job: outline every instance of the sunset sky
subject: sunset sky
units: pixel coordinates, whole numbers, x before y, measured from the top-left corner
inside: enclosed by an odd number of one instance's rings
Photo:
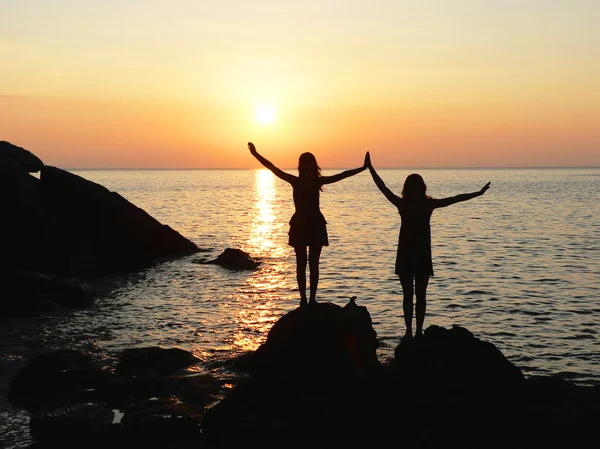
[[[376,167],[600,166],[600,0],[534,0],[362,1],[304,0],[299,2],[232,0],[209,1],[157,0],[50,1],[2,0],[0,4],[0,138],[32,151],[47,164],[67,168],[257,168],[245,145],[251,139],[261,153],[281,167],[294,168],[301,151],[313,151],[322,167],[361,166],[365,150],[370,150]]]

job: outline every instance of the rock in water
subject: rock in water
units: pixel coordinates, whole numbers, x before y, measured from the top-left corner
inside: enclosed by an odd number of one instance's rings
[[[450,388],[465,391],[473,391],[483,389],[498,389],[512,388],[522,383],[524,379],[522,372],[513,364],[491,343],[480,340],[474,337],[472,333],[463,327],[454,325],[450,330],[437,326],[431,326],[427,328],[422,338],[400,343],[395,352],[396,357],[395,364],[397,374],[402,377],[411,378],[410,382],[426,385],[428,389],[437,388],[445,389]]]
[[[117,367],[116,371],[121,374],[129,374],[133,375],[148,372],[156,372],[164,375],[173,373],[179,370],[190,366],[199,363],[199,360],[189,352],[178,348],[173,348],[165,349],[157,347],[147,347],[145,348],[133,348],[124,350],[121,356],[121,360]]]
[[[239,249],[226,248],[224,252],[215,259],[204,263],[215,264],[233,270],[253,270],[257,268],[260,262],[255,259],[245,252]]]
[[[359,306],[352,300],[344,307],[325,302],[298,308],[280,318],[271,329],[265,343],[258,348],[249,367],[251,375],[262,377],[282,376],[301,379],[305,382],[310,382],[322,376],[334,378],[338,377],[347,380],[358,380],[372,375],[380,367],[376,353],[378,343],[376,333],[373,328],[370,316],[366,308]]]
[[[60,239],[63,243],[62,254],[58,255],[65,265],[63,268],[70,274],[90,274],[133,271],[148,267],[160,259],[191,254],[198,250],[197,246],[166,225],[163,225],[144,211],[117,194],[100,185],[68,172],[54,167],[46,166],[41,171],[41,188],[45,207],[50,210],[62,225],[63,232]]]

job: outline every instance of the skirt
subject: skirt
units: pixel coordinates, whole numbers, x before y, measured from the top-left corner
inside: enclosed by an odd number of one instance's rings
[[[289,222],[290,226],[288,244],[293,247],[320,246],[329,246],[325,217],[320,213],[304,217],[294,214]]]

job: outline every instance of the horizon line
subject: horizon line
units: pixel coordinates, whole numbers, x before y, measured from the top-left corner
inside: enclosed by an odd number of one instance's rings
[[[563,166],[477,166],[473,167],[465,166],[418,166],[396,167],[378,167],[377,170],[411,170],[415,169],[422,170],[438,170],[447,169],[470,170],[497,170],[516,169],[520,170],[529,169],[600,169],[600,165],[596,166],[588,166],[576,165],[570,166],[567,165]],[[209,168],[195,167],[188,168],[186,167],[170,167],[168,168],[152,167],[75,167],[63,168],[63,170],[88,171],[177,171],[224,170],[269,170],[266,168],[246,168],[224,167],[213,167]],[[322,167],[322,170],[345,170],[357,167]],[[297,166],[292,168],[282,168],[282,170],[297,170]]]

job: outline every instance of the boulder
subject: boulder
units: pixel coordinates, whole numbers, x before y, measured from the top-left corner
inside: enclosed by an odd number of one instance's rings
[[[116,371],[121,374],[126,374],[133,375],[142,373],[153,372],[164,375],[171,374],[195,364],[199,363],[199,359],[189,352],[178,348],[173,348],[165,349],[157,347],[147,347],[143,348],[133,348],[124,350],[121,355],[121,359],[117,367]]]
[[[215,264],[231,270],[254,270],[259,266],[260,262],[241,249],[226,248],[223,253],[213,260],[202,263]]]
[[[52,240],[45,224],[47,218],[42,204],[40,192],[40,181],[28,173],[17,161],[0,150],[0,271],[5,272],[26,268],[31,269],[39,268],[40,251],[44,250]]]
[[[510,389],[520,385],[524,380],[522,372],[513,364],[491,343],[475,338],[472,333],[463,327],[454,325],[450,330],[436,325],[427,328],[422,338],[402,341],[395,350],[395,369],[398,376],[405,378],[405,381],[426,385],[429,390],[434,389],[476,390],[485,389],[489,390]]]
[[[17,315],[24,316],[61,310],[59,308],[81,308],[89,306],[93,300],[92,295],[78,285],[49,275],[26,271],[13,273],[9,275],[0,275],[0,288],[5,299],[0,305],[0,311],[7,315]]]
[[[33,412],[53,409],[58,407],[87,402],[94,398],[96,388],[104,382],[111,375],[92,365],[90,357],[76,350],[61,350],[40,355],[30,360],[26,366],[18,372],[11,382],[9,399],[14,406]]]
[[[162,224],[145,212],[118,194],[110,191],[104,187],[79,176],[51,166],[45,166],[41,173],[41,187],[43,204],[63,226],[61,238],[63,244],[61,260],[66,260],[65,270],[70,274],[98,274],[135,271],[149,266],[162,259],[196,253],[197,246],[166,225]]]
[[[18,164],[21,168],[30,173],[39,172],[42,168],[44,164],[39,158],[29,151],[5,141],[0,141],[0,154],[3,154],[11,159]]]
[[[380,367],[376,352],[378,345],[376,333],[373,328],[370,316],[366,308],[357,305],[353,299],[344,307],[325,302],[309,305],[295,309],[279,319],[268,333],[266,342],[259,347],[247,364],[250,375],[257,377],[278,377],[299,378],[306,382],[317,379],[316,372],[319,376],[334,377],[338,376],[347,380],[360,380],[375,374]]]

